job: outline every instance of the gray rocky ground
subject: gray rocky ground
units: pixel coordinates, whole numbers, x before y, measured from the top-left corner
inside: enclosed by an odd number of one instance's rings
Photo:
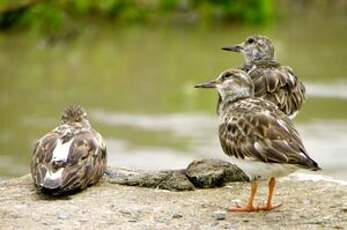
[[[228,207],[233,205],[235,201],[245,202],[248,196],[249,188],[249,182],[232,182],[222,187],[200,189],[193,187],[185,191],[172,191],[156,188],[152,188],[134,186],[125,186],[124,181],[136,181],[133,177],[128,180],[123,172],[111,171],[112,176],[107,176],[95,186],[91,187],[80,193],[66,197],[56,198],[40,194],[35,191],[30,175],[18,178],[0,182],[0,229],[141,229],[347,229],[347,185],[322,178],[314,180],[300,180],[295,176],[284,178],[279,181],[274,200],[275,203],[283,202],[283,206],[270,212],[244,213],[231,213],[226,211]],[[266,197],[266,183],[263,182],[257,196],[257,202],[261,203]],[[116,179],[121,172],[123,176],[122,180]],[[180,174],[179,178],[185,177],[186,171],[184,175]],[[167,177],[173,180],[177,177]],[[191,183],[184,178],[185,183]]]

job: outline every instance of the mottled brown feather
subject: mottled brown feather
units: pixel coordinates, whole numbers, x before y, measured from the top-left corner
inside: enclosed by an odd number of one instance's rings
[[[269,62],[255,62],[253,67],[245,66],[241,68],[247,72],[253,81],[255,86],[255,96],[263,98],[272,102],[279,107],[282,112],[289,116],[300,110],[306,98],[306,94],[305,87],[301,81],[296,76],[291,68],[286,66],[283,66],[273,61]]]
[[[247,98],[235,102],[225,107],[222,116],[223,121],[219,127],[219,136],[223,151],[228,155],[243,159],[250,158],[264,162],[296,164],[304,168],[314,169],[319,167],[308,155],[298,133],[289,118],[272,103],[260,98]]]
[[[38,140],[33,151],[31,167],[31,171],[35,186],[40,190],[44,190],[41,185],[47,170],[54,172],[60,168],[64,168],[61,185],[57,190],[51,191],[45,191],[57,195],[82,190],[88,186],[97,183],[104,173],[106,169],[106,147],[100,134],[90,127],[86,127],[77,122],[75,123],[61,125]],[[73,137],[73,141],[70,147],[66,162],[52,161],[52,155],[58,141],[59,140],[71,140]]]

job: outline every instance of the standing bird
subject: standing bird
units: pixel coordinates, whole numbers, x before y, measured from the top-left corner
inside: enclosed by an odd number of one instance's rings
[[[237,69],[231,69],[222,73],[215,81],[199,84],[194,87],[199,88],[217,88],[221,98],[219,106],[220,125],[219,126],[219,137],[222,148],[225,153],[231,157],[232,161],[236,165],[247,174],[251,182],[251,192],[247,206],[243,207],[239,206],[228,210],[232,211],[248,211],[271,210],[281,205],[272,205],[272,198],[275,185],[275,178],[287,175],[300,168],[316,171],[320,169],[317,163],[309,157],[298,133],[291,121],[275,104],[267,100],[254,96],[254,84],[250,77],[244,71]],[[262,207],[258,207],[254,206],[253,201],[257,190],[258,180],[270,179],[268,186],[269,190],[267,204]]]
[[[274,48],[270,39],[264,36],[257,35],[249,37],[243,43],[227,47],[222,47],[223,50],[242,53],[245,59],[245,65],[240,68],[248,73],[255,85],[255,96],[263,98],[272,102],[278,106],[281,111],[292,118],[294,118],[297,112],[301,109],[302,105],[305,100],[305,88],[302,82],[298,80],[291,67],[283,66],[274,60]]]
[[[68,194],[83,190],[88,186],[97,183],[104,173],[106,168],[106,148],[102,136],[92,128],[88,120],[85,110],[80,105],[74,105],[66,108],[61,119],[62,124],[47,134],[42,137],[36,142],[32,157],[31,168],[32,177],[36,188],[41,192],[54,195]]]

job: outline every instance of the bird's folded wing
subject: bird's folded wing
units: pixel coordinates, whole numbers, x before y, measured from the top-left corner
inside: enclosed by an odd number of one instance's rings
[[[269,113],[259,113],[255,114],[251,114],[238,119],[232,119],[220,125],[219,130],[220,141],[225,154],[239,158],[252,158],[263,162],[286,163],[304,165],[309,158],[297,132],[294,128],[289,119],[277,119]]]
[[[298,79],[290,67],[282,66],[275,68],[257,68],[250,72],[250,77],[251,76],[255,85],[255,96],[264,98],[273,102],[280,107],[282,111],[289,115],[296,111],[300,109],[306,97],[305,94],[306,93],[304,85]]]
[[[49,132],[35,143],[32,156],[33,160],[32,162],[36,163],[40,163],[44,162],[47,163],[51,160],[54,149],[56,146],[58,138],[59,140],[59,136],[57,133],[53,132]]]

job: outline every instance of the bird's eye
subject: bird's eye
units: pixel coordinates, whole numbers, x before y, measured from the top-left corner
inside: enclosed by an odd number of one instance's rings
[[[256,42],[255,41],[253,38],[249,38],[247,41],[248,44],[252,44]]]
[[[229,73],[227,73],[223,75],[222,79],[223,81],[231,77],[231,74]]]

